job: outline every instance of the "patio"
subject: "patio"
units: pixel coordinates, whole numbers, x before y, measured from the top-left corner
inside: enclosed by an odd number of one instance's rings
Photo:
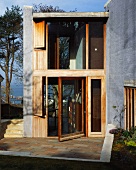
[[[81,138],[75,139],[63,142],[58,142],[58,138],[4,138],[0,140],[0,154],[6,154],[16,155],[18,152],[18,155],[22,156],[41,157],[56,158],[61,159],[80,160],[90,160],[99,161],[103,145],[104,139],[105,138],[89,138],[83,137]]]

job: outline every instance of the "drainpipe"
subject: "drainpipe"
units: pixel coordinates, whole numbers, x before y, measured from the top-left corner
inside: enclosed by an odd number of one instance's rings
[[[4,79],[0,74],[0,132],[1,130],[1,83]]]

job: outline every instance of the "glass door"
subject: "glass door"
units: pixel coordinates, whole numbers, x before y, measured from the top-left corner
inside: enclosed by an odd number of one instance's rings
[[[80,137],[83,136],[84,136],[84,79],[82,78],[59,78],[58,82],[59,86],[58,93],[59,91],[59,100],[58,104],[59,108],[58,121],[58,133],[59,141],[62,141]]]
[[[106,116],[106,95],[105,82],[105,78],[103,77],[88,77],[88,112],[86,116],[87,116],[88,124],[88,136],[91,137],[95,136],[96,137],[101,137],[105,136],[105,132]]]

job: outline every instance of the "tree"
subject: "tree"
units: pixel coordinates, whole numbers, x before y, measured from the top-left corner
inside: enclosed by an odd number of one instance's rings
[[[41,2],[39,5],[33,4],[33,11],[36,13],[41,12],[45,13],[43,12],[66,12],[64,10],[60,9],[58,8],[60,7],[54,7],[51,5],[49,6],[45,4],[44,6]]]
[[[23,50],[22,39],[23,33],[22,35],[23,29],[23,27],[22,11],[19,6],[12,6],[11,9],[7,8],[4,15],[0,17],[0,60],[0,67],[5,74],[6,88],[6,102],[9,103],[10,87],[10,83],[11,85],[13,75],[20,78],[23,76],[21,75],[20,75],[22,71]]]

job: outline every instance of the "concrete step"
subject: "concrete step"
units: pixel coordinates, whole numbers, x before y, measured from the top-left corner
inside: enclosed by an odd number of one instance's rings
[[[4,135],[5,138],[9,138],[7,137],[11,138],[18,137],[23,137],[23,120],[21,119],[13,119],[9,121],[8,122],[8,123],[5,134]]]
[[[11,119],[10,122],[14,124],[23,123],[23,119]]]
[[[18,138],[21,137],[19,138],[23,137],[23,134],[4,134],[4,138]]]
[[[13,129],[6,129],[6,134],[23,134],[23,130]]]
[[[21,124],[11,124],[7,125],[7,129],[14,129],[23,130],[23,123]]]

